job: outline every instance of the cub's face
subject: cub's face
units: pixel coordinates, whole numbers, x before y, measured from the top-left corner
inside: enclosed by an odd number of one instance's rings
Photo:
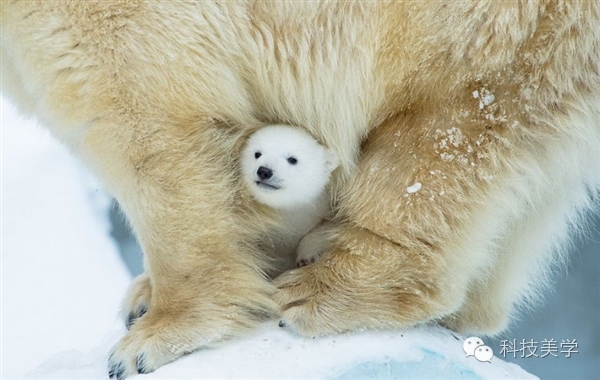
[[[338,165],[337,157],[313,138],[310,134],[298,128],[282,125],[274,125],[262,128],[249,138],[242,153],[241,162],[242,176],[246,185],[257,200],[266,205],[279,209],[292,208],[312,203],[325,189],[331,173]]]

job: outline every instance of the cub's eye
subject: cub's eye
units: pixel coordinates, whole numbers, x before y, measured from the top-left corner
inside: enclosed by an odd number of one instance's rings
[[[261,157],[262,154],[260,152],[256,152],[254,155],[254,156],[257,160],[260,156]]]
[[[288,163],[289,163],[293,165],[297,164],[298,160],[297,159],[293,157],[290,157],[287,159]]]

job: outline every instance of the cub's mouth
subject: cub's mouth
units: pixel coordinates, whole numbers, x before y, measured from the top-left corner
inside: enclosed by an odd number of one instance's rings
[[[276,186],[265,181],[257,181],[255,182],[258,187],[269,190],[277,190],[281,187]]]

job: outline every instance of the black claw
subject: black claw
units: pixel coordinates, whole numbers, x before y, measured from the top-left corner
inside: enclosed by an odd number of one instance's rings
[[[134,323],[147,312],[147,308],[144,304],[138,308],[137,312],[130,312],[126,319],[126,328],[129,330]]]
[[[127,317],[126,320],[125,325],[126,323],[126,328],[129,330],[137,318],[135,314],[132,312],[130,312]]]
[[[108,375],[111,380],[114,376],[115,368],[115,363],[112,362],[112,355],[113,357],[112,353],[109,357],[108,364]]]
[[[282,318],[279,322],[279,327],[283,327],[282,328],[286,326],[285,322]]]
[[[116,377],[119,380],[123,378],[123,375],[125,371],[125,367],[124,367],[123,363],[119,362],[120,363],[116,363],[109,361],[109,370],[108,375],[111,379]],[[111,357],[112,359],[112,354]]]
[[[125,371],[125,367],[123,363],[119,363],[117,367],[115,375],[117,379],[118,380],[122,380],[126,377],[124,375]]]
[[[147,307],[144,305],[142,305],[138,310],[138,318],[142,317],[147,311]]]
[[[141,354],[136,357],[136,368],[138,373],[140,374],[144,374],[148,373],[146,369],[145,362],[145,358],[144,354]]]

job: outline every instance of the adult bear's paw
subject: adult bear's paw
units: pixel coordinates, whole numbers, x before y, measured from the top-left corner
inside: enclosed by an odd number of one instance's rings
[[[241,289],[236,285],[229,288],[224,286],[232,282],[217,283],[218,287],[214,287],[210,281],[202,281],[194,278],[186,283],[179,283],[180,287],[162,290],[145,275],[138,277],[134,282],[126,298],[125,305],[129,309],[130,331],[113,347],[108,364],[108,373],[110,378],[123,379],[131,375],[149,373],[181,356],[199,349],[207,348],[216,342],[243,334],[257,324],[277,314],[278,308],[272,298],[273,286],[261,277],[249,276],[237,273],[245,287]],[[226,278],[224,271],[219,271],[221,277]],[[215,288],[219,293],[217,298]]]
[[[110,378],[123,379],[131,375],[148,373],[152,372],[161,366],[174,360],[183,355],[201,347],[193,333],[180,328],[168,318],[157,318],[148,312],[144,317],[131,326],[130,330],[122,340],[114,346],[108,362],[108,374]]]
[[[337,292],[340,289],[329,285],[317,276],[318,270],[320,266],[318,262],[314,264],[286,272],[278,277],[275,281],[278,291],[275,297],[282,311],[281,327],[289,328],[305,336],[314,336],[330,334],[347,330],[343,318],[340,318],[339,313],[350,305],[343,305],[347,297]]]
[[[278,291],[275,296],[282,313],[281,326],[289,328],[305,336],[313,336],[366,329],[406,328],[431,321],[450,314],[460,305],[460,294],[454,293],[461,288],[444,286],[438,279],[445,279],[443,270],[428,262],[424,265],[417,255],[404,247],[365,230],[348,228],[343,231],[345,244],[335,246],[314,264],[283,273],[275,281]]]

